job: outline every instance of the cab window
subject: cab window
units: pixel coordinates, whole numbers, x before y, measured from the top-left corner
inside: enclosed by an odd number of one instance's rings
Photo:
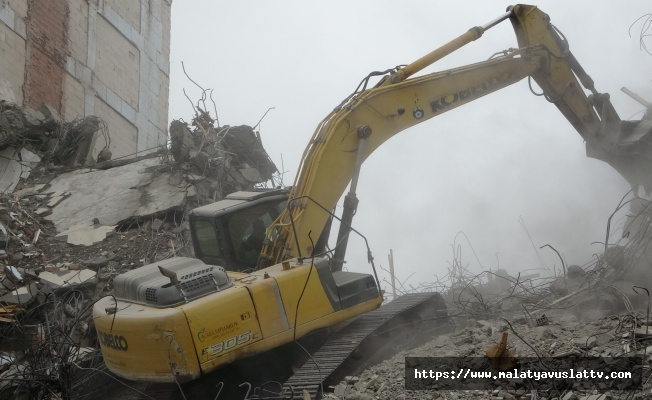
[[[194,224],[196,237],[199,248],[204,257],[211,257],[220,258],[221,256],[220,249],[218,245],[218,241],[215,229],[211,222],[203,220],[196,220]]]

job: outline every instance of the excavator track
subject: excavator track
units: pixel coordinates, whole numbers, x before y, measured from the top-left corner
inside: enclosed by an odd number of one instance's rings
[[[399,351],[415,347],[450,329],[445,302],[439,293],[415,293],[401,296],[375,310],[359,316],[323,341],[318,340],[319,346],[301,367],[286,372],[279,370],[278,357],[288,356],[289,352],[297,349],[289,343],[281,352],[259,355],[224,368],[180,387],[174,383],[141,385],[132,382],[130,386],[119,387],[108,390],[99,399],[125,398],[132,399],[182,400],[188,398],[216,398],[297,399],[304,400],[304,390],[308,392],[311,399],[320,399],[325,389],[342,381],[348,375],[355,375],[365,368],[382,361]],[[247,387],[252,388],[270,380],[284,382],[282,386],[271,386],[260,392],[268,394],[249,397]],[[277,365],[264,380],[259,375],[271,364]],[[217,397],[218,389],[222,383],[231,384]],[[252,373],[252,364],[262,366],[258,372]],[[134,391],[133,385],[138,385],[138,391]]]
[[[311,399],[320,399],[325,388],[338,383],[348,375],[354,374],[361,369],[378,362],[398,351],[418,345],[448,329],[446,305],[440,293],[415,293],[404,295],[378,308],[357,318],[328,339],[286,382],[283,387],[283,399],[304,399],[304,392],[308,393]]]

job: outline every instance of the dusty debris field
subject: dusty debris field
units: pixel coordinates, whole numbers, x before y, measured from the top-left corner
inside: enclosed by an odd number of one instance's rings
[[[650,364],[652,357],[652,328],[649,318],[649,296],[643,284],[647,279],[633,270],[634,260],[629,252],[633,247],[626,246],[610,252],[585,267],[571,266],[567,268],[566,279],[524,279],[510,276],[499,270],[489,282],[477,284],[478,276],[461,276],[458,271],[454,274],[465,281],[448,290],[446,297],[451,318],[448,322],[450,331],[417,348],[401,351],[396,355],[330,388],[325,398],[353,400],[390,399],[559,399],[567,400],[630,399],[652,398],[652,388]],[[444,385],[427,390],[406,390],[406,375],[413,373],[415,369],[406,369],[406,358],[429,357],[445,361],[420,365],[428,366],[455,365],[455,372],[480,366],[491,372],[519,370],[554,371],[558,361],[566,368],[590,371],[592,364],[584,360],[608,360],[595,372],[633,371],[642,381],[631,390],[618,390],[612,381],[598,379],[588,383],[580,379],[572,380],[530,379],[500,380],[490,388],[484,387],[467,390],[464,383],[447,389]],[[610,361],[631,359],[626,368],[609,365]],[[506,345],[502,357],[496,358],[496,352],[503,338]]]
[[[652,385],[646,381],[639,391],[608,390],[606,385],[584,387],[580,385],[560,385],[556,388],[539,389],[551,383],[541,381],[523,382],[514,389],[507,385],[503,388],[488,390],[405,390],[405,357],[422,357],[485,358],[487,349],[501,341],[500,329],[507,326],[503,320],[480,321],[474,323],[478,327],[457,329],[413,350],[403,351],[391,358],[341,383],[324,397],[328,399],[366,400],[377,399],[561,399],[569,400],[576,399],[592,400],[620,398],[652,398]],[[649,355],[652,351],[644,335],[635,338],[634,327],[637,323],[631,314],[616,315],[593,321],[583,321],[571,314],[557,313],[548,325],[532,327],[525,324],[514,324],[506,330],[513,333],[509,335],[508,349],[519,357],[531,359],[538,357],[584,357],[617,357],[628,353]],[[650,377],[647,369],[644,377]]]

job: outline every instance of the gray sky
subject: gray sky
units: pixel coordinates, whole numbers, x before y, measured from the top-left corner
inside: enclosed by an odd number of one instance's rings
[[[508,88],[434,118],[394,137],[372,155],[363,166],[358,194],[360,205],[353,225],[367,236],[378,267],[387,268],[387,255],[392,247],[398,277],[414,285],[445,275],[453,256],[452,245],[459,230],[465,232],[485,269],[496,269],[498,264],[512,271],[542,267],[520,220],[525,222],[536,248],[548,243],[561,252],[568,264],[584,264],[601,248],[591,242],[604,241],[607,219],[630,186],[608,165],[586,157],[582,139],[552,104],[530,93],[526,80]],[[510,3],[498,1],[397,1],[247,1],[175,0],[172,6],[172,34],[169,118],[191,120],[193,111],[182,91],[184,87],[192,100],[199,99],[200,91],[182,74],[181,61],[192,79],[213,92],[221,125],[255,125],[269,107],[273,107],[259,127],[265,148],[280,169],[285,170],[284,183],[291,186],[304,149],[317,124],[370,72],[409,63],[475,26],[482,25],[501,15]],[[602,92],[608,92],[622,119],[641,119],[642,107],[620,91],[624,85],[652,102],[652,57],[639,48],[640,21],[629,30],[636,19],[652,11],[649,0],[597,2],[596,1],[542,1],[537,4],[568,39],[571,50]],[[428,73],[484,60],[494,53],[518,45],[509,21],[486,32],[484,37],[428,68]],[[369,273],[362,240],[350,241],[348,269]],[[473,273],[482,271],[463,236],[458,236],[463,262]],[[561,268],[558,258],[549,248],[540,252],[548,268]],[[614,223],[622,226],[621,216]]]

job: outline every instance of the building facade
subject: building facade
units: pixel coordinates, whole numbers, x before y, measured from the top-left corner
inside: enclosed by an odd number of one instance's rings
[[[67,122],[82,116],[96,115],[107,123],[110,139],[109,148],[114,158],[130,156],[150,151],[166,144],[169,83],[170,14],[172,0],[0,0],[0,99],[38,109],[42,103],[50,104]],[[95,145],[95,154],[106,145],[100,136]]]

